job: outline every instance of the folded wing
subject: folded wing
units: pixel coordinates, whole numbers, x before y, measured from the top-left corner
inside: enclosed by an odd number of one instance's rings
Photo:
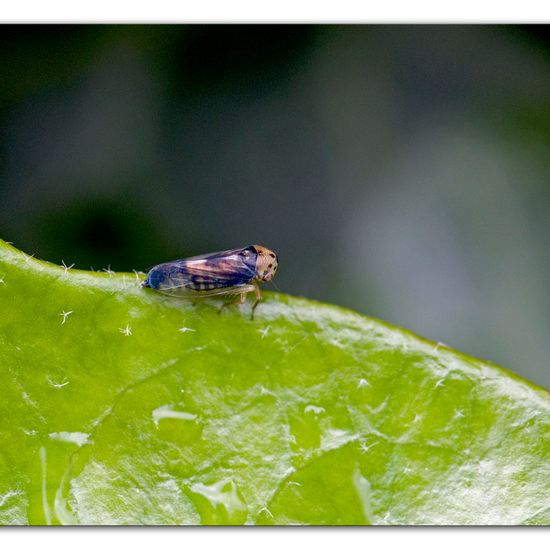
[[[256,258],[249,254],[243,257],[243,249],[237,249],[210,254],[162,264],[153,269],[149,275],[149,285],[153,288],[167,292],[173,292],[189,290],[196,291],[209,291],[231,287],[236,287],[250,283],[255,276],[255,268]]]

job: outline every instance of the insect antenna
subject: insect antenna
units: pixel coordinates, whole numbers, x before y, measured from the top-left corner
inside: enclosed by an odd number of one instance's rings
[[[276,284],[273,280],[271,282],[276,289],[277,291],[281,292],[281,290]]]

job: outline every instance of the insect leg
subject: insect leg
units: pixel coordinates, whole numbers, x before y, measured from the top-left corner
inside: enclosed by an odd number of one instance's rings
[[[238,305],[243,304],[246,298],[246,293],[242,293],[237,301],[231,301],[227,300],[223,302],[221,306],[218,310],[218,314],[221,314],[224,309],[228,306],[234,305]]]
[[[218,311],[218,313],[221,313],[223,309],[227,306],[232,305],[240,305],[245,303],[248,292],[254,291],[254,286],[250,284],[238,288],[234,288],[226,295],[231,295],[238,296],[238,299],[235,301],[225,301],[222,305]]]
[[[253,321],[254,317],[254,314],[255,310],[261,299],[261,294],[259,286],[255,281],[252,286],[254,291],[256,300],[252,308],[251,314],[251,318]]]
[[[229,303],[228,301],[224,301],[221,306],[220,306],[218,310],[218,314],[221,314],[225,307],[229,305]]]

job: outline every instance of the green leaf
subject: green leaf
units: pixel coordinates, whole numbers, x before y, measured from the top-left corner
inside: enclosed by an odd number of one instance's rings
[[[406,331],[339,308],[279,294],[265,293],[254,319],[250,319],[250,305],[219,310],[217,302],[195,305],[140,288],[134,275],[75,271],[38,261],[0,242],[0,384],[0,523],[7,524],[290,524],[544,524],[550,522],[550,400],[547,392],[499,368],[422,339]]]

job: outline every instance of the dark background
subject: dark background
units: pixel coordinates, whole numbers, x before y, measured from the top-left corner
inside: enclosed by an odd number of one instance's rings
[[[96,26],[4,26],[0,28],[0,236],[37,257],[86,269],[144,270],[161,261],[258,242],[278,251],[281,265],[275,282],[282,291],[343,305],[406,327],[422,335],[501,365],[550,388],[550,169],[550,55],[544,26]]]

